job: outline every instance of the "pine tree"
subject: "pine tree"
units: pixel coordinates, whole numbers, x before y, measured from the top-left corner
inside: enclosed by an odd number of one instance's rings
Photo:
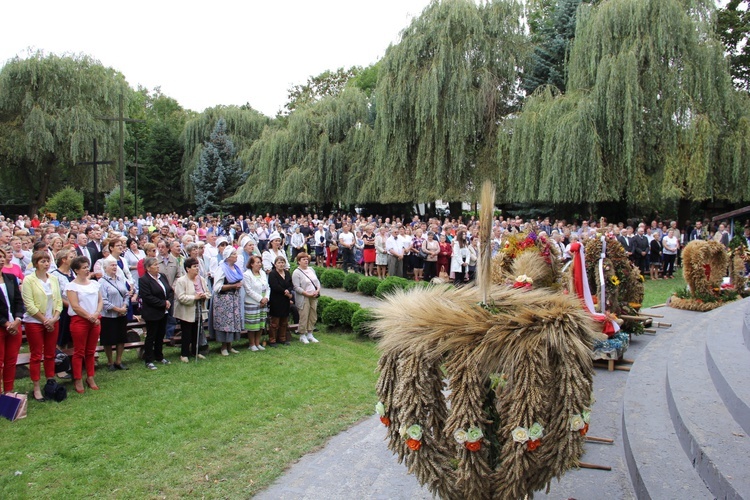
[[[195,170],[191,176],[195,189],[195,200],[199,214],[205,214],[221,210],[224,199],[232,195],[245,179],[245,175],[239,163],[235,158],[235,150],[232,140],[226,135],[226,124],[224,119],[220,117],[209,140],[205,143]]]

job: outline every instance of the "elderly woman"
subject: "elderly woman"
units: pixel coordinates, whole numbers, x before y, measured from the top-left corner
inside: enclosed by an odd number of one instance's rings
[[[292,273],[292,282],[294,287],[296,304],[300,315],[298,332],[300,340],[303,344],[308,344],[309,342],[318,343],[318,340],[313,336],[313,332],[317,319],[317,305],[320,294],[320,283],[314,270],[309,265],[310,257],[307,253],[303,252],[297,255],[298,268]]]
[[[230,245],[225,248],[222,255],[223,260],[217,267],[214,275],[213,296],[211,303],[213,322],[213,327],[217,341],[222,342],[221,355],[227,356],[231,353],[237,354],[240,352],[231,347],[232,342],[239,340],[242,329],[242,322],[240,298],[240,290],[243,285],[243,273],[236,264],[237,258],[237,250]]]
[[[437,276],[437,268],[436,268],[438,257],[440,250],[440,244],[435,238],[434,232],[430,231],[427,233],[427,237],[422,244],[422,250],[425,256],[424,261],[424,279],[429,282],[432,279]]]
[[[167,320],[167,315],[173,300],[173,290],[169,284],[167,278],[159,273],[159,263],[155,257],[146,257],[143,262],[146,273],[139,279],[139,291],[142,303],[141,315],[146,324],[147,333],[145,338],[143,359],[147,369],[156,370],[155,361],[160,362],[165,365],[171,364],[163,355],[163,339],[166,334]]]
[[[262,253],[263,265],[263,269],[268,273],[270,273],[274,267],[277,258],[283,258],[285,262],[285,266],[284,268],[288,270],[290,267],[286,254],[282,247],[281,235],[275,231],[268,237],[268,248]]]
[[[386,245],[388,237],[385,226],[380,226],[374,240],[376,252],[376,258],[375,262],[377,269],[378,278],[384,279],[387,273],[388,255]]]
[[[23,315],[23,301],[16,276],[4,273],[0,282],[0,385],[0,394],[13,392],[16,371],[17,357],[22,343],[21,322]],[[0,249],[0,269],[8,259],[8,254],[5,249]]]
[[[23,317],[23,321],[29,347],[31,353],[29,366],[30,376],[33,383],[34,398],[38,401],[44,401],[40,383],[40,367],[43,357],[45,375],[48,380],[55,377],[55,366],[56,344],[59,327],[58,323],[63,306],[58,280],[48,274],[50,263],[49,254],[45,251],[37,251],[32,256],[32,265],[35,271],[26,277],[22,291],[23,300],[26,311]]]
[[[261,253],[257,250],[255,242],[249,235],[245,235],[240,238],[239,244],[237,264],[240,269],[249,269],[248,264],[251,256],[256,255],[261,257]]]
[[[679,242],[675,234],[674,229],[669,229],[666,236],[662,239],[663,248],[664,270],[664,279],[673,279],[675,261],[679,248]]]
[[[439,249],[436,267],[439,276],[442,272],[450,273],[450,266],[453,249],[451,245],[447,240],[446,232],[442,232],[439,237]]]
[[[256,255],[251,255],[247,264],[247,269],[243,274],[243,287],[245,291],[244,308],[244,324],[245,328],[248,332],[249,344],[249,350],[253,351],[266,350],[260,343],[261,331],[264,329],[267,317],[267,309],[270,295],[270,291],[267,274],[262,269],[262,258]]]
[[[94,381],[95,369],[95,355],[101,329],[100,318],[103,308],[103,301],[100,291],[100,284],[96,281],[89,279],[89,263],[86,257],[81,256],[75,258],[71,264],[71,268],[77,277],[68,284],[66,291],[69,303],[68,313],[71,318],[70,323],[70,330],[74,346],[74,353],[72,359],[73,376],[76,392],[81,393],[85,392],[82,381],[82,368],[84,361],[87,374],[86,384],[93,390],[99,389]]]
[[[286,345],[291,345],[287,337],[288,319],[291,310],[291,306],[293,286],[291,275],[286,271],[287,262],[284,257],[278,256],[274,262],[274,267],[268,275],[269,286],[271,291],[269,303],[269,315],[270,319],[269,338],[269,347],[277,347],[277,342]]]
[[[103,261],[104,275],[99,281],[103,304],[101,324],[101,342],[107,357],[109,371],[124,370],[129,369],[122,362],[122,356],[127,338],[127,315],[131,297],[133,293],[128,287],[124,277],[118,273],[118,265],[116,260],[111,256]],[[116,348],[116,357],[113,361],[113,344]]]
[[[206,280],[200,274],[200,265],[197,258],[191,256],[186,259],[184,263],[186,274],[177,279],[174,283],[174,290],[176,301],[174,312],[174,317],[180,321],[182,334],[181,353],[180,361],[188,364],[190,356],[205,359],[202,354],[198,354],[198,333],[203,320],[202,312],[211,294]]]

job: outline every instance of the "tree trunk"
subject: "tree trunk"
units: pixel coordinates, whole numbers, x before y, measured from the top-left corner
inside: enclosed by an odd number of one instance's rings
[[[690,200],[685,198],[681,198],[678,203],[678,210],[677,219],[678,227],[682,228],[690,216],[691,204]]]
[[[45,204],[47,198],[50,180],[50,174],[52,166],[49,164],[45,167],[44,171],[38,180],[39,191],[36,197],[30,194],[29,216],[31,217],[38,213],[39,208]]]

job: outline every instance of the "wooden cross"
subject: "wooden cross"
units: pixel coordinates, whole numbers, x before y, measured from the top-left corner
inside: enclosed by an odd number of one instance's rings
[[[127,167],[131,167],[135,168],[135,178],[134,201],[134,216],[137,217],[138,213],[137,207],[138,193],[138,172],[139,168],[147,166],[138,163],[138,143],[136,140],[135,145],[135,152],[134,150],[135,163],[128,163]]]
[[[113,161],[97,161],[97,140],[93,138],[93,161],[89,162],[78,162],[75,164],[76,166],[83,165],[93,165],[93,182],[94,204],[94,214],[98,215],[98,165],[113,164]]]
[[[125,163],[124,160],[124,123],[138,123],[145,122],[145,120],[132,119],[124,117],[123,95],[120,93],[118,106],[119,110],[118,117],[106,117],[100,118],[106,121],[117,121],[119,126],[119,149],[118,162],[120,174],[120,217],[124,217],[124,181],[125,183],[124,174]]]

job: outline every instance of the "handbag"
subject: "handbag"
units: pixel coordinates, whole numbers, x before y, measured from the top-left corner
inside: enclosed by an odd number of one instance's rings
[[[449,277],[448,273],[445,270],[445,266],[441,266],[440,272],[439,274],[439,278],[444,279],[448,279]]]
[[[339,249],[338,245],[332,243],[332,244],[328,247],[331,252],[336,251]]]
[[[12,392],[10,393],[0,395],[0,415],[1,415],[11,421],[14,421],[18,419],[26,418],[27,414],[27,395]]]

